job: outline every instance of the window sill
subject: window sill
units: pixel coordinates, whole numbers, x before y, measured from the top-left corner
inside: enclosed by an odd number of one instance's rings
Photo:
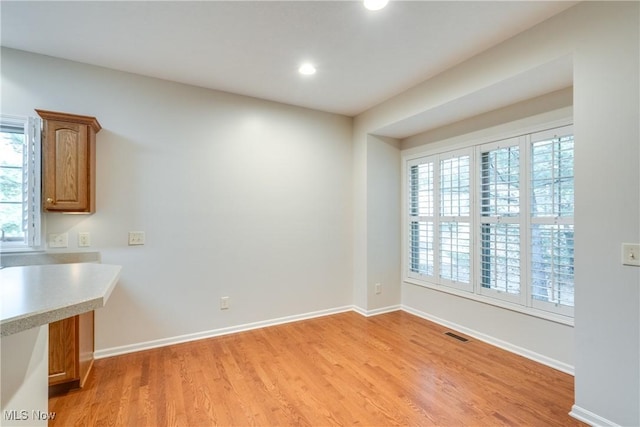
[[[500,308],[520,313],[561,324],[574,327],[574,318],[565,316],[558,314],[516,304],[480,295],[467,291],[460,290],[442,285],[435,284],[405,277],[403,280],[404,283],[422,287],[441,292],[468,299]]]

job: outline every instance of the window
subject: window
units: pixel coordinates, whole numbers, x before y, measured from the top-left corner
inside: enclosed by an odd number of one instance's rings
[[[544,309],[555,308],[561,312],[572,313],[574,302],[574,228],[573,224],[574,204],[574,142],[573,135],[567,132],[558,134],[551,131],[532,135],[531,154],[531,198],[530,202],[531,258],[531,277],[533,305]]]
[[[430,276],[435,275],[434,232],[434,200],[434,161],[425,160],[414,164],[410,169],[410,234],[411,255],[410,262],[410,271],[418,277],[422,274]]]
[[[37,248],[40,244],[41,237],[40,231],[40,121],[36,118],[21,118],[2,116],[0,121],[0,243],[3,251]]]
[[[471,186],[470,163],[470,154],[464,153],[454,153],[440,158],[439,165],[439,228],[439,266],[440,278],[453,286],[464,289],[468,289],[471,282],[471,234],[470,221],[471,217],[470,194]]]
[[[519,138],[512,139],[484,145],[479,147],[480,189],[480,230],[480,294],[515,302],[521,302],[522,291],[521,286],[522,225],[520,192],[521,186],[522,169],[520,151],[521,142]]]
[[[407,267],[404,275],[407,281],[448,291],[472,298],[538,315],[550,314],[573,317],[574,293],[573,267],[574,145],[571,125],[482,144],[450,152],[433,153],[425,157],[407,159],[408,223]]]

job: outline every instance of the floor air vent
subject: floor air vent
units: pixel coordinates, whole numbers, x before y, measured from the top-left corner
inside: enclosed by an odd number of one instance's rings
[[[456,339],[462,342],[467,342],[470,341],[466,338],[456,334],[452,332],[445,332],[445,335]]]

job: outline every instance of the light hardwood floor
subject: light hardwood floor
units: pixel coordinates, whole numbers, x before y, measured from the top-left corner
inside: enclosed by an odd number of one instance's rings
[[[337,425],[384,426],[391,425],[438,426],[569,426],[582,424],[568,416],[573,400],[573,377],[473,339],[464,343],[443,334],[447,329],[407,313],[399,311],[368,318],[351,312],[98,360],[84,389],[49,399],[49,410],[57,413],[50,426],[163,426],[167,425],[202,426],[214,425],[311,426]]]

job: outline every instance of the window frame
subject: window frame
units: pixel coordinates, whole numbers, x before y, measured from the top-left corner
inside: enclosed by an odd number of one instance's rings
[[[440,196],[436,197],[436,222],[434,229],[436,235],[435,240],[438,244],[438,251],[435,251],[436,262],[438,274],[437,277],[440,284],[468,292],[472,292],[474,279],[473,245],[474,239],[473,232],[474,228],[473,211],[473,192],[475,180],[471,171],[474,158],[472,150],[466,148],[446,152],[438,155],[436,170],[435,194],[441,194],[442,190],[442,163],[452,159],[469,158],[469,180],[468,184],[469,192],[469,211],[468,215],[445,215],[443,203]],[[447,278],[443,277],[443,273],[440,268],[442,265],[441,259],[443,250],[441,245],[442,237],[441,228],[443,224],[468,224],[469,230],[469,281],[467,282]]]
[[[517,123],[507,124],[488,130],[406,150],[402,154],[402,230],[407,231],[402,233],[402,282],[424,287],[560,323],[573,326],[574,322],[573,315],[573,308],[563,306],[559,309],[552,303],[540,301],[534,302],[531,296],[530,271],[530,251],[531,225],[525,215],[529,215],[530,179],[530,163],[531,135],[547,131],[557,131],[568,126],[573,134],[573,124],[570,116],[554,120],[537,121],[535,118],[524,121],[524,125],[518,128]],[[423,162],[427,159],[437,164],[441,155],[466,149],[471,151],[472,175],[471,213],[472,287],[470,291],[450,286],[439,279],[438,262],[438,248],[434,248],[436,266],[433,277],[411,272],[409,261],[411,257],[409,244],[410,238],[409,234],[411,221],[408,202],[410,195],[410,176],[411,166]],[[481,250],[480,225],[482,220],[481,216],[480,195],[481,178],[480,155],[481,147],[497,146],[517,139],[520,149],[520,182],[522,187],[520,198],[521,211],[518,223],[520,228],[520,248],[522,256],[520,261],[521,289],[519,296],[506,295],[493,289],[483,288],[481,281]],[[433,228],[437,231],[439,226],[436,221]],[[435,213],[439,214],[439,207],[435,206]],[[436,182],[435,187],[437,192],[439,188]],[[438,241],[437,234],[433,240]]]
[[[531,246],[533,225],[571,225],[575,234],[575,191],[574,193],[574,204],[573,215],[569,216],[553,216],[541,217],[534,220],[532,213],[527,229],[527,243],[529,248]],[[574,135],[573,124],[551,129],[547,129],[537,132],[532,132],[528,147],[528,155],[532,157],[531,150],[534,143],[544,141],[557,136],[559,134],[569,134]],[[573,318],[574,314],[574,306],[566,306],[547,301],[537,300],[530,296],[531,306],[538,310],[553,312]],[[530,262],[527,267],[528,281],[533,281]],[[531,178],[531,171],[527,169],[527,177]],[[527,203],[529,203],[530,192],[527,195]],[[575,158],[575,138],[574,140],[574,160]],[[573,176],[574,184],[575,190],[575,171]],[[574,294],[575,292],[575,274],[574,276]],[[527,181],[529,186],[530,181],[529,178]],[[575,170],[575,159],[574,161],[574,172]],[[532,291],[530,286],[528,291]],[[531,163],[532,162],[528,162],[528,167]]]
[[[408,232],[402,234],[407,238],[406,236],[415,232],[413,225],[417,224],[419,234],[419,226],[423,222],[428,230],[430,223],[434,241],[439,238],[435,227],[437,214],[439,210],[439,205],[436,205],[435,189],[438,185],[438,178],[435,172],[435,159],[431,157],[425,157],[409,164],[407,170],[409,174],[414,166],[418,167],[425,164],[431,164],[431,180],[434,188],[431,192],[431,198],[434,202],[430,207],[430,214],[425,214],[421,215],[419,204],[419,199],[415,200],[416,206],[409,208],[407,204],[403,204],[408,211],[408,221],[406,221],[406,228],[402,228]],[[413,267],[407,269],[406,274],[410,277],[420,281],[424,277],[438,277],[439,271],[437,260],[437,255],[435,251],[431,251],[431,257],[427,256],[427,262],[431,259],[432,265],[431,269],[433,274],[429,275],[413,269]],[[410,255],[411,262],[412,267],[414,264],[414,259]],[[407,180],[407,187],[412,184]],[[412,239],[410,244],[414,244]],[[409,251],[407,245],[407,253]]]
[[[481,201],[481,196],[477,204],[478,208],[474,212],[478,226],[475,234],[477,238],[475,262],[478,273],[475,285],[476,292],[481,295],[502,300],[520,305],[526,305],[527,291],[527,286],[522,285],[528,281],[520,280],[518,294],[512,294],[483,286],[482,275],[482,224],[512,224],[518,226],[519,234],[519,262],[520,277],[526,274],[527,268],[522,261],[527,251],[525,218],[522,212],[528,212],[528,183],[526,178],[527,158],[525,154],[527,142],[525,135],[514,137],[491,142],[475,146],[476,158],[476,177],[478,184],[475,195],[482,192],[482,176],[481,157],[483,153],[509,147],[518,147],[519,155],[518,173],[519,177],[519,211],[517,216],[483,215]]]
[[[41,120],[36,117],[30,117],[7,115],[1,114],[0,119],[2,126],[18,129],[22,128],[24,133],[26,159],[23,153],[23,193],[27,206],[22,209],[26,211],[26,218],[23,220],[27,222],[25,239],[20,241],[0,241],[0,253],[37,251],[42,249],[43,234],[41,208]]]

